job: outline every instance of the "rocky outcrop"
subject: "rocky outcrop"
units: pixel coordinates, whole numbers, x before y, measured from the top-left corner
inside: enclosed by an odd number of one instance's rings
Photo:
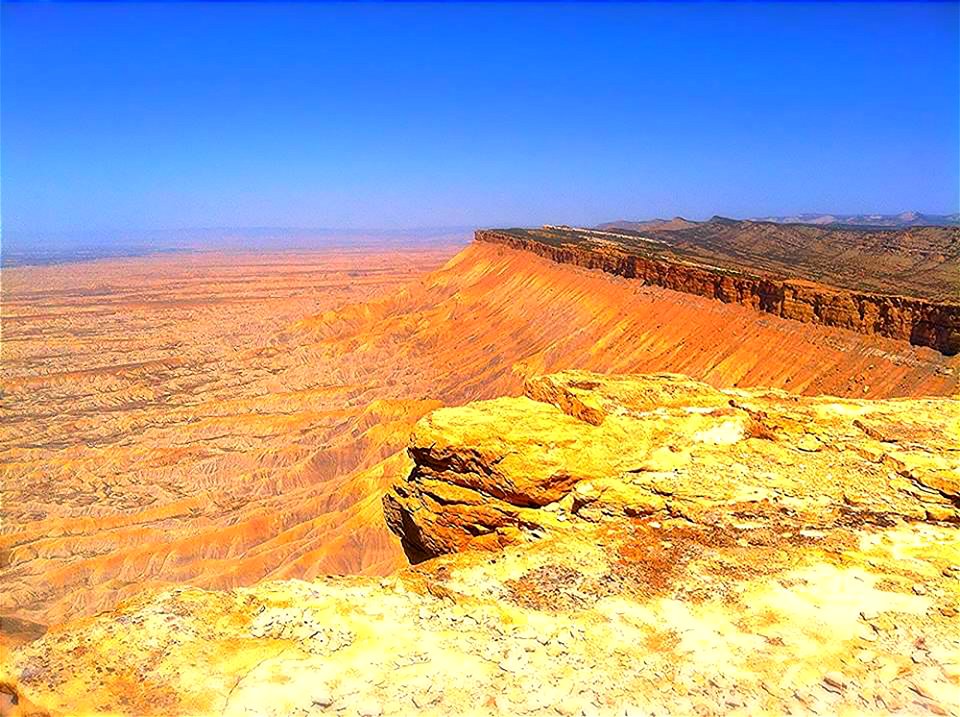
[[[759,511],[772,520],[799,523],[802,529],[828,529],[845,520],[882,523],[891,519],[959,521],[960,517],[960,469],[955,444],[960,431],[960,401],[941,399],[878,402],[798,397],[774,391],[722,391],[679,375],[612,376],[570,371],[527,381],[524,395],[434,411],[416,425],[409,452],[414,462],[412,473],[384,496],[386,520],[414,561],[473,547],[491,548],[534,538],[558,526],[565,519],[654,515],[685,518],[700,523],[739,510]]]
[[[869,401],[796,397],[777,391],[722,391],[678,375],[619,376],[566,372],[527,381],[524,395],[436,410],[417,423],[410,451],[415,466],[384,500],[389,523],[411,548],[435,557],[387,578],[349,577],[275,581],[220,592],[185,586],[140,594],[97,617],[76,619],[0,656],[0,707],[12,717],[30,714],[191,715],[530,715],[769,714],[960,714],[960,550],[956,437],[960,422],[960,402],[943,398]]]
[[[620,245],[615,241],[581,241],[572,236],[570,241],[556,240],[556,231],[551,233],[551,241],[539,241],[535,232],[511,230],[479,230],[474,234],[477,241],[500,244],[531,252],[556,262],[578,265],[669,289],[751,307],[756,310],[799,321],[843,328],[866,334],[875,334],[932,348],[946,355],[960,353],[960,303],[848,290],[810,281],[754,272],[748,267],[736,270],[678,258],[669,252],[660,250],[645,252],[637,249],[638,244]]]

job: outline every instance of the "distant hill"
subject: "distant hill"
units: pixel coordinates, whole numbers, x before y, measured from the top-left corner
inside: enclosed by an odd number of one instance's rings
[[[700,262],[735,270],[751,270],[810,280],[854,290],[913,296],[936,300],[956,301],[957,279],[960,274],[960,224],[915,224],[896,226],[844,224],[838,221],[814,223],[765,220],[741,220],[715,216],[706,221],[698,222],[680,218],[631,222],[622,220],[599,225],[588,232],[606,232],[621,235],[608,238],[614,241],[629,241],[632,234],[655,240],[671,252]],[[906,214],[896,215],[903,221],[931,220],[934,215]]]
[[[960,214],[928,214],[912,211],[908,211],[898,214],[854,214],[850,215],[842,214],[803,214],[784,216],[754,217],[753,221],[765,221],[779,223],[791,223],[825,225],[843,225],[885,227],[938,226],[960,226]]]
[[[686,229],[694,226],[698,223],[681,217],[675,217],[671,219],[662,219],[658,218],[649,220],[638,221],[620,220],[609,222],[597,225],[595,229],[604,230],[619,230],[642,231],[654,229],[664,231],[680,229]]]
[[[782,224],[805,224],[823,226],[853,226],[898,228],[922,226],[960,226],[960,213],[948,214],[927,214],[908,210],[899,214],[826,214],[807,213],[785,216],[752,217],[742,221],[767,222]],[[598,224],[595,228],[601,230],[618,230],[641,231],[657,230],[664,231],[688,229],[702,223],[678,217],[670,219],[657,218],[648,220],[619,220]],[[714,217],[711,221],[718,219]]]

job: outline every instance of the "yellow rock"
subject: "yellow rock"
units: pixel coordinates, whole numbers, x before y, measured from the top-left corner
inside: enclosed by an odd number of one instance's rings
[[[527,382],[526,395],[437,410],[417,423],[409,451],[413,467],[384,496],[384,515],[417,563],[384,580],[363,577],[272,581],[226,592],[181,587],[142,594],[97,617],[77,619],[3,654],[0,697],[29,707],[34,714],[169,715],[452,714],[690,713],[773,715],[790,713],[883,714],[898,706],[960,713],[956,676],[960,621],[942,612],[960,592],[957,495],[949,479],[958,455],[948,429],[960,411],[957,401],[933,399],[869,401],[795,397],[774,391],[721,391],[679,376],[608,376],[570,372]],[[798,451],[797,441],[814,434],[820,450]]]
[[[524,397],[498,399],[434,411],[416,425],[410,450],[416,468],[387,497],[387,520],[412,555],[425,556],[457,551],[479,540],[493,548],[525,535],[523,529],[550,527],[535,511],[519,519],[519,510],[559,501],[573,492],[573,511],[592,521],[607,516],[640,515],[666,510],[699,522],[708,511],[739,509],[769,515],[788,510],[803,513],[806,528],[846,521],[883,522],[888,515],[943,521],[958,519],[957,451],[952,430],[960,413],[960,402],[948,399],[869,401],[798,397],[775,391],[722,391],[684,377],[670,374],[605,376],[570,370],[557,375],[527,380]],[[884,458],[898,468],[893,478],[875,454],[876,435],[884,437]],[[438,502],[439,485],[459,492]],[[488,507],[480,516],[472,505]]]

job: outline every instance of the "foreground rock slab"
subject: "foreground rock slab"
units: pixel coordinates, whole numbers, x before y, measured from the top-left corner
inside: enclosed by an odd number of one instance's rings
[[[860,524],[888,525],[893,521],[958,521],[960,515],[960,402],[950,399],[867,401],[800,397],[778,391],[720,390],[678,375],[612,376],[572,371],[527,380],[524,395],[434,411],[417,424],[409,450],[416,467],[385,498],[386,519],[414,560],[460,550],[527,540],[549,530],[576,530],[579,523],[658,514],[713,526],[748,520],[774,527],[823,530]]]
[[[643,714],[957,714],[960,710],[960,536],[958,532],[958,402],[950,399],[870,401],[801,398],[771,391],[721,391],[679,376],[608,376],[571,372],[529,380],[524,395],[436,411],[418,422],[409,451],[415,466],[386,496],[384,513],[418,563],[390,577],[276,581],[229,591],[177,588],[134,598],[108,613],[67,623],[3,656],[7,713],[168,715]]]

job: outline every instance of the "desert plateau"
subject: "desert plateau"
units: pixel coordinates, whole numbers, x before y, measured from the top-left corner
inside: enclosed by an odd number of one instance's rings
[[[960,0],[929,2],[520,2],[0,0],[0,227],[0,717],[960,717]]]
[[[470,245],[391,251],[187,255],[100,260],[71,272],[70,265],[8,269],[4,275],[3,602],[6,683],[22,702],[53,714],[83,713],[404,714],[415,702],[428,711],[606,714],[632,705],[686,712],[707,705],[772,712],[808,706],[955,708],[958,566],[957,519],[957,358],[911,343],[766,314],[757,309],[569,263],[494,241],[481,230]],[[720,679],[687,655],[695,644],[715,651],[760,653]],[[434,662],[474,675],[454,693],[432,692]],[[521,695],[524,680],[561,658],[549,686]],[[799,650],[811,655],[770,686],[779,661]],[[287,682],[287,665],[311,685],[322,676],[321,698]],[[371,671],[397,668],[410,677],[387,688]],[[796,627],[783,612],[793,600],[813,621]],[[628,689],[612,659],[632,663],[637,683]],[[668,695],[652,698],[650,679],[669,675]],[[883,665],[899,681],[880,685],[870,671]],[[494,693],[502,679],[516,680],[516,692]],[[187,668],[212,676],[201,682],[180,673]],[[617,633],[622,647],[596,651]],[[237,661],[213,666],[226,649]],[[898,540],[917,547],[901,556]]]

